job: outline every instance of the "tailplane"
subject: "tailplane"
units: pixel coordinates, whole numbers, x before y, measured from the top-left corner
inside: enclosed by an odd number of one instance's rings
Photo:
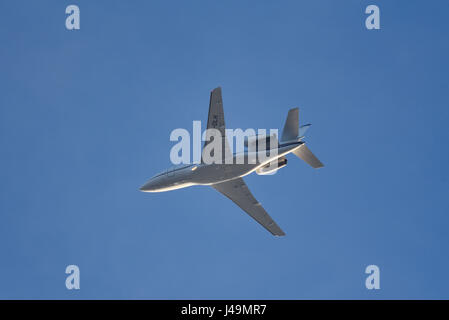
[[[299,124],[299,108],[295,108],[289,110],[285,124],[283,129],[280,143],[295,142],[299,142],[304,138],[306,131],[310,128],[311,124],[307,124],[300,127]],[[320,168],[324,166],[321,162],[310,150],[304,143],[300,145],[301,146],[292,152],[298,157],[314,168]]]
[[[314,168],[320,168],[324,166],[321,162],[308,148],[305,144],[302,144],[299,148],[294,150],[293,153],[298,157]]]

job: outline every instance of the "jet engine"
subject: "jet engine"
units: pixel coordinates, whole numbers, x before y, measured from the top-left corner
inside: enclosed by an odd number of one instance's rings
[[[259,175],[265,175],[272,174],[281,168],[285,167],[287,163],[287,159],[283,157],[273,161],[262,167],[257,169],[256,172]]]

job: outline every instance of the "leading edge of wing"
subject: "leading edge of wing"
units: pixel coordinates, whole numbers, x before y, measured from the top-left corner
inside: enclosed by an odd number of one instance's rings
[[[283,231],[269,215],[257,200],[253,196],[242,178],[238,178],[232,180],[212,185],[212,187],[230,199],[272,234],[276,236],[284,236],[285,234]]]

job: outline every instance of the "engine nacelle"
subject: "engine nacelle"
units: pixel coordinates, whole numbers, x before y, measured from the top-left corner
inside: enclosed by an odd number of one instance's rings
[[[274,161],[271,162],[263,167],[257,169],[256,172],[259,175],[265,175],[272,174],[281,168],[285,167],[287,163],[287,159],[285,158],[281,158],[283,159],[278,159]]]
[[[261,135],[257,135],[246,137],[244,143],[245,147],[250,148],[252,148],[256,150],[259,150],[259,145],[263,144],[264,140],[266,142],[265,143],[262,150],[268,149],[277,148],[277,137],[276,133],[274,133],[270,135],[265,134]]]

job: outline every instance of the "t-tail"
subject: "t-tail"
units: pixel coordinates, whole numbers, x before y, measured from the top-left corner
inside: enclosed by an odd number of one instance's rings
[[[321,162],[308,148],[303,140],[305,133],[309,128],[312,124],[307,124],[299,127],[299,108],[295,108],[289,110],[287,118],[283,129],[280,143],[282,144],[292,142],[297,142],[301,141],[303,142],[298,148],[293,151],[294,154],[301,159],[314,168],[319,168],[324,166]]]

